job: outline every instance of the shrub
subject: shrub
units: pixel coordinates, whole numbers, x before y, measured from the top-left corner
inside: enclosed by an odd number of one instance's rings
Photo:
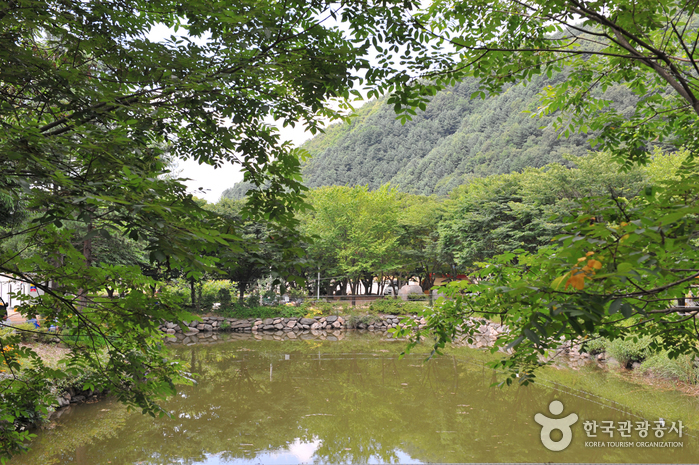
[[[259,292],[255,291],[247,296],[244,300],[244,303],[246,306],[251,308],[260,306],[260,296]]]
[[[218,291],[218,302],[220,303],[221,307],[230,307],[232,303],[231,293],[229,289],[227,288],[220,288]]]
[[[669,358],[666,351],[662,351],[649,357],[641,365],[640,370],[645,373],[649,373],[659,377],[677,380],[692,384],[699,384],[699,368],[696,366],[694,357],[690,355],[684,355],[674,359]]]
[[[303,308],[307,315],[311,315],[315,316],[320,315],[332,315],[335,309],[334,306],[330,303],[323,301],[312,300],[314,301],[306,301],[302,304],[301,308]]]
[[[74,333],[68,330],[62,330],[60,337],[61,342],[70,345],[82,346],[86,345],[99,347],[103,347],[107,345],[107,340],[103,337],[99,335],[94,335],[90,336],[83,333]]]
[[[609,341],[603,338],[595,337],[595,338],[584,342],[583,347],[584,351],[585,351],[591,355],[594,355],[605,352]]]
[[[47,327],[43,327],[36,328],[33,323],[23,323],[3,329],[3,336],[13,332],[19,335],[21,342],[35,341],[40,342],[47,342],[55,337],[55,333],[49,332]]]
[[[301,306],[287,305],[283,305],[276,308],[276,313],[280,316],[286,318],[300,318],[306,316],[309,312]]]
[[[271,318],[280,316],[280,308],[278,307],[259,306],[249,307],[235,303],[230,306],[231,307],[219,309],[218,313],[222,316],[229,318],[238,318],[242,319],[251,318]]]
[[[644,337],[640,338],[635,338],[618,339],[612,340],[607,344],[606,351],[613,357],[623,366],[628,368],[633,362],[641,362],[648,358],[650,354],[648,347],[653,340],[649,337]]]
[[[301,289],[289,288],[287,291],[288,296],[292,299],[303,299],[308,297],[308,291],[305,289]]]
[[[355,328],[361,323],[362,323],[368,326],[376,322],[379,319],[370,315],[360,315],[354,314],[347,317],[346,321],[348,328]]]
[[[369,309],[373,313],[390,314],[394,315],[415,314],[424,310],[425,306],[423,302],[407,302],[391,298],[385,298],[383,299],[379,299],[372,302]]]
[[[231,290],[235,291],[232,284],[228,281],[218,280],[211,280],[203,283],[198,291],[199,303],[198,301],[199,307],[202,312],[210,312],[214,303],[220,303],[220,309],[231,305]],[[227,300],[224,304],[222,298]]]

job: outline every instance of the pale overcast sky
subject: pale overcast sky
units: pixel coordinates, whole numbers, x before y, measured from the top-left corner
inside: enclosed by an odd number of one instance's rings
[[[220,168],[216,169],[209,165],[201,165],[191,159],[186,161],[179,160],[180,177],[191,179],[185,183],[191,192],[199,198],[203,198],[211,203],[217,202],[220,198],[224,190],[231,187],[237,182],[242,180],[243,176],[240,170],[240,166],[228,163]],[[279,128],[280,135],[283,140],[288,140],[298,146],[307,140],[311,138],[311,134],[304,131],[300,124],[295,128]],[[203,188],[205,192],[199,192],[199,188]]]
[[[179,177],[191,179],[185,183],[191,193],[212,203],[218,202],[224,190],[231,187],[237,182],[242,181],[243,176],[239,165],[228,163],[220,168],[216,169],[209,165],[200,164],[193,160],[178,160]],[[282,139],[290,141],[298,146],[313,136],[303,130],[302,124],[294,128],[289,127],[283,128],[280,123],[278,127]],[[153,27],[149,35],[149,39],[155,41],[163,40],[173,35],[183,35],[184,29],[177,32],[162,24]]]
[[[228,163],[220,168],[216,169],[209,165],[201,164],[193,160],[178,160],[179,177],[191,179],[185,183],[191,193],[212,203],[218,202],[223,191],[231,187],[237,182],[242,181],[243,177],[239,165]],[[313,136],[310,132],[306,132],[301,124],[294,128],[288,127],[284,128],[280,123],[277,127],[282,140],[287,140],[298,146]],[[149,39],[155,41],[163,40],[173,35],[182,36],[185,30],[181,29],[177,33],[163,24],[153,26],[149,35]],[[361,102],[356,102],[355,108],[361,107]],[[275,124],[271,120],[268,124]]]

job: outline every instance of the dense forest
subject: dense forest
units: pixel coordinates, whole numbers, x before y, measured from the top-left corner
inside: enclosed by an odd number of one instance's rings
[[[560,136],[553,127],[555,116],[538,117],[532,115],[539,104],[539,94],[547,85],[554,85],[565,78],[565,72],[550,78],[540,76],[526,86],[518,85],[508,87],[503,93],[482,98],[471,96],[480,89],[474,80],[466,80],[435,95],[424,111],[420,111],[405,125],[397,119],[393,108],[383,100],[372,100],[357,110],[350,124],[342,123],[330,126],[327,131],[302,145],[312,156],[303,168],[304,183],[310,188],[335,185],[366,185],[373,190],[388,182],[402,192],[424,195],[437,194],[443,195],[472,178],[520,171],[527,167],[538,168],[550,163],[560,163],[571,166],[566,158],[581,156],[591,149],[590,140],[594,135],[576,133],[567,138]],[[608,88],[605,95],[620,112],[632,112],[636,99],[625,88]],[[223,193],[226,198],[241,199],[252,185],[240,183]]]
[[[498,254],[513,253],[518,250],[534,254],[563,231],[565,225],[579,216],[596,212],[595,207],[587,204],[584,198],[615,199],[625,205],[644,195],[645,188],[678,181],[687,155],[685,151],[666,154],[657,149],[648,164],[623,170],[609,153],[593,152],[563,163],[551,163],[539,168],[528,167],[518,172],[479,177],[450,191],[449,196],[423,195],[401,192],[389,183],[372,190],[365,185],[351,186],[325,186],[310,189],[306,198],[313,208],[297,214],[304,252],[297,264],[297,270],[305,279],[305,285],[288,282],[289,287],[298,289],[304,295],[316,295],[316,273],[322,273],[321,295],[370,292],[373,283],[378,283],[379,293],[394,280],[405,282],[410,278],[419,281],[424,289],[431,288],[437,275],[470,274],[479,268],[479,263],[491,260]],[[251,260],[241,260],[251,253],[243,250],[227,280],[251,284],[269,274],[270,264],[279,262],[272,247],[265,245],[263,240]],[[221,199],[217,204],[209,204],[204,207],[215,212],[237,214],[244,204],[244,200]],[[247,220],[248,229],[264,231],[266,226]]]

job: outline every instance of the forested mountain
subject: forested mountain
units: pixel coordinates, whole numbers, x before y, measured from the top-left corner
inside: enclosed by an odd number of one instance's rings
[[[472,99],[471,95],[479,89],[474,80],[467,80],[434,96],[425,111],[418,111],[411,121],[403,124],[397,119],[392,107],[386,104],[385,99],[372,101],[359,108],[351,124],[341,123],[330,126],[325,132],[302,145],[313,156],[303,167],[304,183],[310,188],[334,185],[367,185],[373,190],[388,182],[402,191],[415,194],[445,194],[471,178],[520,171],[526,167],[541,167],[552,162],[568,163],[562,158],[566,155],[581,156],[591,149],[589,141],[592,135],[578,134],[559,138],[552,124],[557,115],[540,118],[525,112],[535,112],[540,104],[538,93],[544,88],[565,79],[564,73],[550,78],[540,76],[527,85],[512,86],[500,95]],[[610,88],[605,94],[619,110],[631,112],[636,99],[624,88]],[[240,183],[224,192],[224,197],[241,198],[252,185]]]

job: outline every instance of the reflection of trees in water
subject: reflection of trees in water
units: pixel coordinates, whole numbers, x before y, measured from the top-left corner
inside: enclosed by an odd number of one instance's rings
[[[493,372],[481,364],[454,357],[439,357],[425,363],[423,355],[409,356],[402,360],[393,355],[347,344],[321,353],[302,344],[282,346],[275,341],[184,347],[179,355],[190,360],[192,370],[198,377],[198,386],[185,387],[166,406],[173,417],[152,420],[137,413],[128,418],[128,428],[122,428],[117,437],[104,439],[80,452],[96,464],[105,457],[113,457],[113,463],[143,462],[152,464],[191,463],[204,460],[204,454],[220,454],[221,459],[254,458],[258,451],[285,450],[297,437],[303,442],[321,441],[313,460],[326,463],[366,463],[372,458],[385,463],[398,463],[397,450],[404,450],[417,460],[439,462],[541,461],[542,455],[537,428],[532,425],[532,412],[543,411],[552,399],[552,391],[540,387],[497,389],[489,386],[495,381]],[[270,381],[270,364],[274,372]],[[570,408],[580,408],[572,402]],[[623,461],[617,454],[612,458]]]

